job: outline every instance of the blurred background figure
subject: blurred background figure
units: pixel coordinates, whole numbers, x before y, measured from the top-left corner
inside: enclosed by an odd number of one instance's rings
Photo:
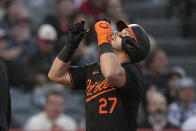
[[[29,55],[35,51],[35,38],[33,34],[32,33],[31,26],[31,22],[30,17],[27,11],[25,9],[24,12],[19,16],[17,16],[17,17],[12,24],[12,28],[11,31],[9,44],[8,48],[12,49],[13,48],[17,48],[21,50],[21,52],[17,57],[17,61],[21,62],[25,57],[25,56]]]
[[[196,106],[195,89],[195,83],[193,79],[188,77],[184,77],[180,79],[179,79],[176,84],[177,92],[177,97],[176,101],[175,101],[169,106],[168,111],[168,121],[175,125],[175,126],[180,127],[181,127],[184,122],[191,117],[195,115],[196,115]]]
[[[48,93],[45,105],[44,106],[44,111],[39,113],[35,115],[30,118],[29,119],[26,124],[25,127],[26,130],[76,130],[77,128],[75,121],[70,117],[64,114],[63,115],[65,101],[64,99],[64,95],[61,93],[57,91],[52,91]]]
[[[18,56],[21,54],[22,50],[19,48],[9,48],[9,41],[8,32],[7,34],[6,30],[0,28],[0,59],[5,62],[5,64],[7,68],[8,77],[10,86],[17,87],[19,87],[23,85],[22,79],[23,80],[24,78],[24,73],[22,67],[23,69],[22,62],[21,64],[18,60]]]
[[[171,104],[175,99],[176,101],[177,96],[176,95],[176,82],[181,78],[186,76],[186,73],[184,69],[180,67],[176,66],[174,67],[172,67],[168,73],[167,76],[168,87],[169,89],[168,93],[166,95],[168,104]]]
[[[62,50],[63,45],[64,45],[62,41],[64,38],[63,36],[67,34],[69,25],[73,23],[73,19],[74,19],[77,12],[74,6],[74,0],[59,0],[61,1],[57,2],[56,12],[55,15],[51,14],[50,14],[44,19],[43,23],[47,23],[53,25],[56,30],[58,35],[58,40],[56,45],[55,48],[57,51],[58,52],[61,48]]]
[[[19,14],[20,16],[20,14],[24,9],[25,8],[24,5],[21,0],[6,0],[5,3],[5,14],[3,18],[3,20],[2,20],[0,25],[4,27],[9,33],[11,26],[15,20],[15,19]]]
[[[11,59],[15,57],[17,53],[16,54],[14,53],[12,54],[10,50],[7,50],[8,44],[8,38],[7,33],[4,29],[0,28],[0,58],[4,60],[6,60]]]
[[[35,86],[47,84],[49,81],[47,75],[51,65],[55,57],[55,48],[57,37],[57,33],[55,29],[52,25],[47,24],[42,24],[38,30],[38,36],[37,34],[38,39],[38,42],[36,52],[30,55],[26,58],[25,67],[26,78],[27,86],[29,87],[33,87]]]
[[[157,131],[155,130],[171,129],[175,129],[176,127],[167,121],[167,103],[166,99],[162,94],[158,92],[153,92],[155,93],[152,93],[150,98],[148,99],[147,104],[147,117],[145,121],[139,126],[139,128],[146,129],[151,129]]]
[[[43,21],[46,16],[51,15],[55,15],[56,12],[55,11],[57,7],[57,3],[61,0],[23,0],[25,6],[30,12],[32,20],[33,27],[37,29],[39,26]]]
[[[80,5],[79,10],[81,12],[88,17],[88,21],[90,21],[90,23],[96,22],[94,21],[96,20],[104,17],[104,14],[106,10],[108,4],[108,0],[98,0],[100,1],[94,0],[84,0],[84,2]]]
[[[168,68],[168,61],[166,53],[162,50],[160,49],[156,49],[151,52],[148,57],[145,61],[146,71],[145,69],[144,76],[145,80],[145,85],[144,85],[146,90],[148,90],[149,87],[147,86],[154,84],[158,89],[158,90],[164,94],[166,93],[168,89],[167,88],[167,81],[165,77],[167,66]]]
[[[11,86],[16,87],[24,88],[25,84],[23,80],[24,80],[24,59],[29,55],[35,51],[35,38],[33,35],[31,25],[30,15],[28,11],[24,7],[23,3],[19,0],[12,0],[14,1],[9,1],[7,4],[8,12],[7,16],[5,20],[5,24],[3,26],[5,30],[4,31],[6,35],[4,38],[3,49],[3,51],[1,55],[3,60],[5,61],[8,71],[8,75],[10,83]]]
[[[196,130],[196,123],[195,125],[196,119],[196,115],[195,115],[193,116],[192,116],[185,121],[182,126],[182,130],[185,131],[189,131],[187,130],[191,131],[192,129],[192,131],[195,130]]]
[[[95,22],[100,19],[103,19],[106,14],[106,10],[108,6],[108,1],[110,0],[98,0],[100,1],[94,0],[83,0],[83,2],[81,2],[80,7],[79,5],[78,11],[84,15],[86,19],[87,23],[88,21],[90,31],[89,32],[87,35],[88,35],[88,40],[87,38],[88,43],[93,44],[95,44],[97,41],[96,32],[95,34],[94,26]]]

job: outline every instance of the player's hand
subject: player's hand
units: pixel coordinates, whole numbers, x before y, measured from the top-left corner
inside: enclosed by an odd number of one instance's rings
[[[62,49],[58,55],[58,59],[66,63],[68,63],[70,61],[73,54],[75,50],[78,46],[84,35],[84,34],[88,31],[84,29],[85,22],[83,19],[82,21],[77,23],[70,26],[68,35],[67,40],[65,43],[66,43],[66,44],[63,49]]]
[[[102,21],[98,21],[95,25],[95,30],[97,34],[98,44],[98,46],[102,45],[104,43],[110,44],[112,41],[112,37],[111,39],[112,33],[112,29],[110,24],[110,20],[108,18],[104,18],[104,20]]]
[[[85,26],[85,22],[83,19],[82,21],[75,24],[72,24],[69,28],[69,32],[68,37],[67,44],[71,44],[69,45],[75,48],[77,48],[85,33],[84,24]]]

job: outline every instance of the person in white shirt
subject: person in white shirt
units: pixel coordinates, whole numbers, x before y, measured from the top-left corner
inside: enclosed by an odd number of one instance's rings
[[[195,125],[196,121],[196,116],[193,116],[191,117],[183,123],[182,128],[183,131],[192,131],[196,130],[196,123]]]
[[[55,91],[52,91],[48,93],[45,105],[44,106],[44,111],[37,114],[31,117],[27,122],[25,126],[25,130],[60,130],[73,131],[77,129],[77,127],[76,123],[72,118],[68,116],[63,114],[64,108],[65,99],[64,101],[64,95],[59,92]]]
[[[185,121],[189,119],[191,117],[196,115],[196,95],[195,91],[196,87],[195,81],[193,78],[189,77],[183,77],[177,81],[176,84],[177,96],[177,100],[170,104],[170,105],[168,108],[168,121],[174,125],[181,128]]]

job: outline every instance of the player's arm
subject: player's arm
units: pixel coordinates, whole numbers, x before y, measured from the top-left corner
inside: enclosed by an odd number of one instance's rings
[[[70,86],[72,85],[68,70],[69,66],[70,66],[70,62],[64,62],[57,57],[56,58],[54,61],[48,74],[48,76],[51,80],[55,82],[63,85]]]
[[[101,53],[100,58],[100,64],[102,73],[107,81],[111,82],[114,85],[118,87],[123,87],[125,83],[126,78],[125,74],[125,70],[122,68],[120,63],[116,56],[113,52],[113,50],[111,44],[111,39],[112,31],[110,23],[109,23],[105,21],[100,21],[95,24],[95,29],[97,33],[98,43],[98,45],[100,48]]]
[[[114,53],[103,53],[105,54],[101,54],[100,59],[101,70],[106,80],[110,82],[114,85],[118,87],[123,87],[125,84],[126,77],[125,76],[125,70],[121,67],[120,63]]]
[[[80,22],[82,23],[77,23],[70,26],[68,37],[68,38],[67,42],[66,42],[64,47],[60,52],[54,61],[48,74],[48,76],[51,80],[55,82],[63,85],[70,86],[72,85],[71,79],[69,74],[70,60],[72,56],[73,53],[78,46],[80,42],[83,37],[84,33],[84,26],[85,22],[83,21]]]

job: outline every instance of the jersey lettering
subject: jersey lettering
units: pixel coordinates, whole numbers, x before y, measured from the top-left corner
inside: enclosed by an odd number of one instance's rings
[[[87,83],[88,83],[86,91],[86,95],[87,97],[97,93],[103,90],[108,88],[109,87],[113,87],[113,85],[109,83],[105,80],[104,80],[101,82],[96,82],[93,84],[90,78],[89,80],[88,78]]]

